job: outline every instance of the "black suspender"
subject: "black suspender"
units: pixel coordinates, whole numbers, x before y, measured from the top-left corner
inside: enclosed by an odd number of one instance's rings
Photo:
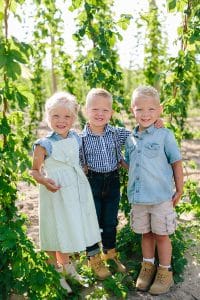
[[[121,159],[120,147],[117,136],[116,131],[116,129],[112,134],[114,142],[115,149],[117,161],[118,165],[120,163]],[[87,161],[85,153],[85,141],[83,135],[81,138],[82,144],[81,142],[82,146],[82,155],[84,168],[86,167],[87,169]]]

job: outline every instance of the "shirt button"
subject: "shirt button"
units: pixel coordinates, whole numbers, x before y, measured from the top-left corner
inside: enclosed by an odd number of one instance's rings
[[[137,188],[136,193],[139,193],[139,190]]]
[[[139,180],[139,176],[136,176],[136,180]]]
[[[138,150],[138,153],[141,153],[141,150]]]
[[[139,163],[136,163],[136,167],[139,167]]]

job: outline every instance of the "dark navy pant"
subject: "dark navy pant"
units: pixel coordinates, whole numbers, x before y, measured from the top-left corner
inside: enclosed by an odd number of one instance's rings
[[[87,175],[92,191],[98,219],[100,230],[101,228],[101,233],[103,249],[106,250],[110,249],[115,248],[116,240],[116,228],[118,223],[117,219],[119,206],[120,194],[120,187],[119,174],[118,170],[113,171],[108,173],[100,173],[89,170]],[[99,246],[100,245],[96,244],[86,248],[86,250],[89,255],[93,252],[98,254],[99,250]]]

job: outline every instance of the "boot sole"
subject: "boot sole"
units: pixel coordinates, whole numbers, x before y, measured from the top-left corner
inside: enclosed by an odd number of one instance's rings
[[[164,292],[160,293],[156,293],[152,292],[149,290],[149,293],[152,295],[160,295],[169,293],[171,288],[174,284],[174,282],[172,282],[168,290]]]

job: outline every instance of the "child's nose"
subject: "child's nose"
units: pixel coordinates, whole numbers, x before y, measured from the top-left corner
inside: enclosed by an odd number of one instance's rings
[[[99,116],[103,115],[103,111],[101,110],[99,110],[98,113],[98,115],[101,115]]]

